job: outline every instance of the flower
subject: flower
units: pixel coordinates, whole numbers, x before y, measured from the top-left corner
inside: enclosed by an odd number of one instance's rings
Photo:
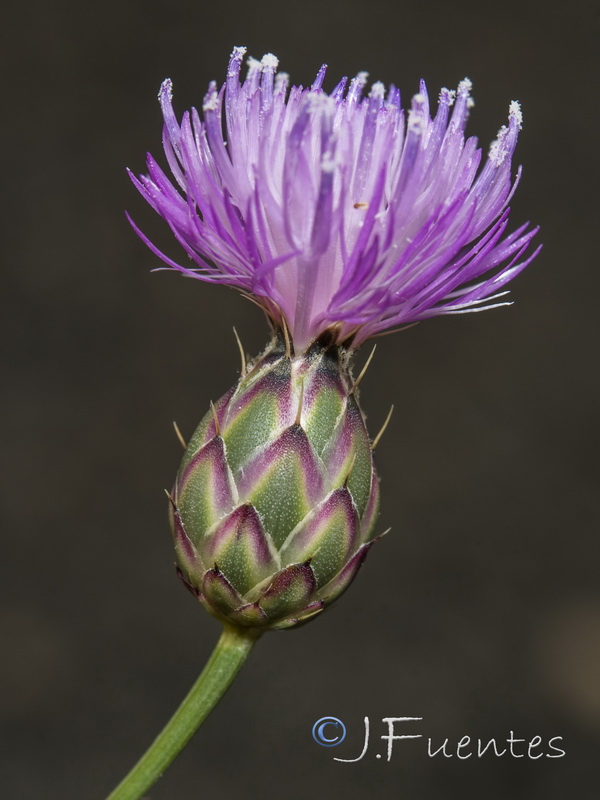
[[[524,225],[506,236],[510,200],[521,175],[512,180],[511,161],[523,119],[518,102],[510,103],[508,124],[500,130],[481,169],[482,154],[475,137],[464,138],[471,103],[469,79],[461,81],[456,92],[442,88],[435,116],[430,118],[428,94],[423,80],[407,114],[402,110],[398,88],[374,82],[367,97],[362,97],[368,74],[361,71],[350,83],[344,77],[329,95],[321,88],[327,67],[323,65],[310,89],[288,85],[288,74],[277,71],[278,58],[268,53],[260,62],[250,57],[245,82],[239,79],[245,48],[233,48],[225,85],[219,90],[213,81],[204,99],[203,121],[195,108],[184,114],[180,125],[173,111],[171,80],[164,81],[159,94],[164,120],[163,146],[176,186],[149,154],[147,176],[130,177],[151,206],[164,218],[196,266],[182,266],[158,250],[134,224],[139,236],[171,269],[208,282],[228,284],[254,296],[279,328],[285,320],[296,349],[304,350],[327,329],[334,330],[337,342],[357,346],[371,335],[396,326],[443,314],[460,313],[506,304],[493,302],[508,293],[502,290],[539,252],[524,254],[537,230]]]

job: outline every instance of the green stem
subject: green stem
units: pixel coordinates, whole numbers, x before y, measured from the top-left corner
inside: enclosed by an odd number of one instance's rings
[[[173,716],[151,746],[106,800],[139,800],[147,789],[152,786],[179,754],[229,687],[248,656],[255,642],[260,635],[256,630],[235,628],[226,625],[222,634],[207,664],[194,685]]]

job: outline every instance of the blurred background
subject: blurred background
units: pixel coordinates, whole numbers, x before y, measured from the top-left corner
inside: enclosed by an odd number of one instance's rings
[[[477,102],[468,127],[486,149],[515,98],[523,103],[525,122],[515,161],[525,166],[511,216],[513,228],[528,219],[542,227],[543,254],[511,285],[513,306],[483,314],[441,318],[382,339],[361,391],[372,434],[378,430],[392,401],[397,409],[377,452],[384,496],[380,525],[393,531],[374,548],[352,589],[328,614],[298,632],[265,635],[233,688],[173,768],[149,794],[152,800],[193,800],[205,796],[302,799],[315,796],[520,799],[597,798],[600,694],[598,333],[598,4],[582,2],[391,2],[179,2],[108,0],[98,5],[40,0],[10,7],[4,21],[2,311],[4,363],[1,392],[3,522],[0,598],[1,797],[7,800],[92,800],[104,797],[151,741],[196,677],[218,637],[218,627],[175,579],[163,488],[171,485],[181,453],[171,420],[189,437],[206,408],[236,380],[239,366],[232,324],[253,354],[263,347],[268,331],[259,311],[232,291],[149,271],[160,263],[133,234],[124,217],[126,207],[152,239],[179,258],[166,230],[129,184],[124,167],[143,172],[146,150],[161,156],[161,121],[156,95],[163,77],[173,78],[177,113],[201,101],[209,79],[223,80],[232,45],[246,44],[254,57],[273,50],[295,83],[309,83],[323,61],[329,63],[328,90],[341,76],[368,69],[372,80],[395,81],[406,101],[425,77],[432,95],[469,75]],[[461,736],[505,741],[510,733],[527,740],[562,736],[565,758],[427,757],[426,737],[454,749]],[[376,759],[385,716],[424,717],[409,730],[425,739],[397,743],[391,763]],[[314,721],[329,714],[344,720],[349,737],[338,749],[321,748],[310,737]],[[371,718],[372,749],[357,765],[332,761],[359,755],[365,715]]]

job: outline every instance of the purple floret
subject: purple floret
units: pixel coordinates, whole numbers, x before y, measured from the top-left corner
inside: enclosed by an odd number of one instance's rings
[[[233,49],[225,84],[220,90],[211,82],[200,116],[194,108],[178,122],[172,109],[170,80],[164,81],[159,94],[164,120],[163,143],[173,182],[149,154],[147,175],[131,179],[148,202],[166,221],[194,264],[182,266],[161,253],[134,224],[139,236],[171,269],[208,282],[228,284],[254,296],[277,325],[285,321],[298,352],[329,328],[334,330],[337,342],[350,341],[354,347],[380,331],[442,314],[462,313],[505,304],[503,287],[538,254],[525,252],[537,230],[524,225],[506,236],[508,204],[520,177],[512,178],[511,162],[522,120],[519,105],[511,102],[507,126],[501,128],[481,169],[482,154],[475,137],[464,138],[472,84],[465,78],[455,93],[443,88],[432,120],[424,81],[408,112],[402,111],[399,89],[374,82],[367,97],[362,97],[368,74],[360,72],[349,84],[345,77],[329,95],[321,88],[326,69],[323,65],[310,89],[288,85],[288,75],[276,72],[278,60],[268,53],[260,62],[250,58],[244,83],[239,78],[245,48]]]

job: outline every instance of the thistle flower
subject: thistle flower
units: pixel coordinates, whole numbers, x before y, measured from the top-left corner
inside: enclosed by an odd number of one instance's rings
[[[372,452],[382,432],[371,444],[356,391],[366,366],[356,380],[352,376],[352,353],[365,339],[393,327],[443,314],[462,313],[506,304],[504,287],[539,251],[525,254],[536,231],[525,225],[506,235],[508,204],[521,174],[512,179],[511,162],[522,120],[519,104],[510,103],[508,124],[501,128],[482,167],[476,140],[464,133],[470,106],[470,81],[463,79],[455,93],[443,88],[432,120],[424,82],[405,115],[397,88],[375,83],[365,98],[366,72],[340,82],[330,94],[323,92],[324,65],[309,90],[291,86],[272,54],[250,61],[243,85],[239,79],[245,48],[234,48],[223,88],[211,82],[203,104],[203,120],[194,108],[178,122],[171,105],[171,82],[165,80],[159,94],[164,120],[163,145],[174,184],[149,155],[147,175],[131,179],[148,202],[165,220],[194,264],[183,267],[158,250],[134,224],[139,236],[170,268],[197,279],[234,286],[264,308],[274,332],[264,352],[248,364],[242,351],[241,379],[207,413],[189,441],[169,499],[171,525],[179,574],[189,589],[223,625],[222,635],[204,670],[167,725],[107,800],[139,800],[174,760],[231,683],[263,631],[294,627],[317,616],[350,585],[375,538],[380,489]]]
[[[502,288],[537,255],[524,256],[535,231],[524,225],[506,236],[510,199],[518,181],[511,178],[511,161],[523,119],[518,102],[510,103],[508,125],[501,128],[480,171],[482,156],[475,137],[464,138],[469,113],[471,82],[463,79],[456,92],[441,89],[435,118],[429,116],[429,98],[423,81],[407,113],[403,112],[398,88],[374,82],[367,97],[362,98],[368,75],[362,71],[349,83],[344,77],[329,95],[322,88],[326,67],[321,68],[311,88],[288,87],[288,74],[276,72],[278,59],[269,53],[260,61],[249,59],[246,80],[240,85],[239,77],[245,48],[233,49],[225,85],[219,90],[213,81],[204,99],[203,120],[194,108],[178,123],[171,104],[171,81],[164,81],[159,94],[164,118],[163,144],[176,186],[149,155],[147,176],[131,179],[152,207],[165,219],[195,265],[181,266],[162,253],[138,230],[144,242],[174,270],[208,282],[228,284],[254,296],[278,328],[286,321],[296,351],[303,351],[326,330],[335,330],[335,342],[357,346],[370,336],[389,328],[442,314],[479,310],[503,296]]]
[[[539,252],[526,253],[536,230],[524,225],[507,235],[508,204],[521,175],[512,180],[511,162],[522,120],[519,104],[514,101],[484,163],[475,137],[465,138],[472,83],[465,78],[454,92],[442,88],[433,119],[424,81],[405,114],[397,87],[374,83],[365,98],[366,72],[341,81],[329,95],[323,89],[324,65],[310,88],[290,87],[273,54],[249,60],[246,79],[239,83],[245,48],[234,48],[223,88],[210,83],[201,117],[194,108],[178,122],[171,104],[171,81],[164,81],[159,94],[164,120],[163,145],[173,180],[148,156],[148,175],[131,179],[150,205],[164,218],[193,263],[183,267],[158,250],[134,224],[137,233],[170,268],[202,281],[230,285],[249,295],[265,310],[274,330],[273,342],[206,416],[189,443],[171,497],[171,520],[179,568],[184,581],[212,614],[237,626],[291,627],[316,615],[349,585],[373,540],[379,488],[370,443],[351,372],[351,352],[369,337],[390,328],[439,315],[477,311],[506,303],[504,288]]]

